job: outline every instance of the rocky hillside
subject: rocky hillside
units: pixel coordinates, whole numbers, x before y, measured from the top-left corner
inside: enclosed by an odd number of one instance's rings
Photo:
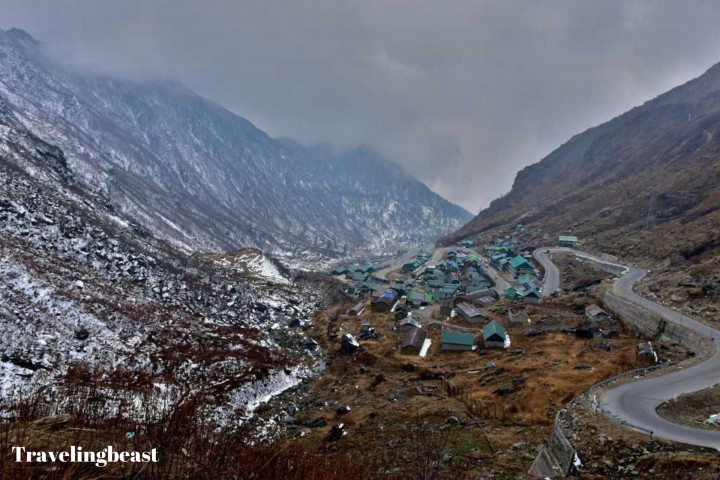
[[[400,246],[430,241],[459,227],[471,217],[466,211],[442,199],[396,165],[365,149],[342,153],[275,140],[244,119],[179,85],[167,82],[137,83],[83,73],[66,67],[44,56],[41,46],[25,32],[15,29],[0,33],[0,94],[21,123],[43,140],[62,149],[75,178],[104,197],[110,205],[160,237],[187,248],[210,251],[225,251],[248,245],[283,254],[306,250],[340,253],[353,249],[391,250]]]
[[[716,65],[700,77],[670,91],[608,122],[577,135],[539,162],[520,171],[510,192],[497,200],[459,231],[442,241],[446,242],[518,223],[543,228],[551,233],[571,233],[580,236],[584,243],[597,246],[616,254],[638,258],[684,260],[717,252],[720,215],[720,65]]]
[[[324,295],[316,282],[295,280],[256,250],[246,249],[231,255],[187,254],[151,236],[138,224],[112,209],[101,196],[85,190],[76,179],[62,150],[41,140],[25,127],[0,98],[0,332],[0,417],[5,417],[24,404],[50,403],[50,411],[74,413],[91,405],[95,417],[159,418],[177,406],[192,401],[202,406],[202,417],[219,426],[236,427],[242,424],[258,403],[272,394],[293,385],[319,368],[317,353],[306,349],[308,339],[300,327],[308,321],[311,313],[323,306]],[[91,385],[95,396],[101,391],[102,402],[87,404]]]

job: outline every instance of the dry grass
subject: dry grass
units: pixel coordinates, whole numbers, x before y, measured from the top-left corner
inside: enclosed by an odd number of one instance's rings
[[[196,400],[189,399],[175,406],[169,414],[155,422],[138,423],[120,416],[98,420],[82,414],[93,409],[82,405],[76,405],[77,414],[54,424],[38,424],[35,420],[45,418],[51,407],[43,407],[40,398],[33,400],[33,408],[17,406],[21,416],[11,421],[0,421],[0,478],[18,480],[41,478],[51,480],[111,478],[116,479],[272,479],[307,478],[326,480],[341,478],[346,479],[374,479],[381,459],[370,455],[361,464],[345,451],[312,451],[289,444],[282,448],[272,445],[250,446],[242,432],[219,432],[211,425],[203,423],[198,410],[200,406]],[[116,451],[147,451],[153,448],[158,449],[160,462],[143,464],[119,463],[98,467],[92,464],[65,463],[41,464],[16,463],[11,450],[11,446],[22,446],[31,451],[62,451],[74,446],[82,446],[84,451],[99,451],[111,444]],[[138,432],[134,439],[125,439],[125,432]]]
[[[544,440],[556,411],[593,384],[607,377],[632,368],[637,338],[617,323],[611,327],[621,331],[620,338],[587,340],[562,332],[582,321],[582,307],[557,301],[549,306],[528,306],[534,325],[555,327],[555,331],[532,337],[523,334],[528,325],[508,325],[503,314],[495,318],[505,324],[512,339],[512,350],[483,349],[473,352],[441,352],[439,342],[442,324],[425,324],[433,343],[426,358],[404,355],[397,350],[403,335],[393,330],[393,316],[365,311],[360,318],[344,316],[334,309],[317,317],[314,326],[324,348],[331,352],[328,372],[311,388],[310,399],[325,399],[327,407],[307,407],[295,417],[296,422],[307,424],[322,417],[329,426],[338,421],[359,427],[350,429],[351,435],[370,449],[376,439],[366,433],[383,427],[385,443],[390,438],[402,444],[401,427],[413,422],[414,417],[433,418],[440,427],[450,415],[458,417],[464,425],[465,441],[453,439],[454,454],[481,458],[492,453],[488,438],[495,449],[502,450],[519,441],[535,446]],[[356,335],[364,322],[372,323],[380,337],[377,341],[361,341],[363,352],[354,356],[343,356],[338,350],[340,336],[346,332]],[[526,451],[499,462],[490,462],[496,467],[504,464],[505,471],[522,472],[532,460],[532,453]],[[310,429],[301,444],[316,447],[324,444],[327,428]],[[334,412],[338,405],[349,405],[353,410],[340,417]],[[453,319],[454,323],[479,332],[483,325],[472,325]],[[505,396],[496,392],[503,385],[512,389]],[[591,365],[589,370],[574,369],[579,364]],[[471,462],[474,468],[486,472],[483,466]],[[494,362],[495,368],[486,369],[487,362]],[[395,432],[400,438],[393,438],[389,431]]]
[[[707,418],[711,415],[720,413],[720,384],[713,387],[692,393],[679,396],[676,400],[669,401],[663,404],[658,408],[658,412],[664,417],[674,422],[689,425],[695,428],[703,428],[713,430],[719,430],[720,426],[706,423]]]

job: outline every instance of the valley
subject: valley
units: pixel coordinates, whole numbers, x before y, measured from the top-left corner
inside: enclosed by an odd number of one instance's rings
[[[636,383],[622,384],[623,372],[651,366],[660,385],[665,384],[663,365],[692,364],[706,355],[689,350],[699,345],[679,345],[669,338],[655,337],[620,318],[594,327],[587,322],[593,307],[605,316],[592,302],[602,303],[606,291],[613,291],[614,275],[602,269],[593,255],[564,249],[536,249],[537,266],[546,272],[542,288],[544,299],[539,303],[506,298],[480,308],[482,320],[469,319],[454,311],[445,317],[440,303],[409,312],[433,344],[419,355],[406,351],[401,340],[406,335],[401,307],[404,297],[387,313],[374,312],[372,299],[362,310],[350,303],[326,311],[310,330],[329,354],[328,372],[310,389],[289,430],[296,439],[289,442],[335,453],[362,445],[369,458],[390,445],[406,454],[399,457],[384,453],[385,462],[398,462],[397,471],[421,468],[411,453],[419,448],[415,435],[420,431],[434,445],[438,440],[428,432],[441,431],[443,456],[432,457],[437,478],[461,470],[461,478],[473,478],[475,474],[509,476],[527,471],[545,438],[558,413],[574,422],[563,427],[583,465],[560,464],[558,468],[586,475],[615,476],[626,470],[641,479],[645,476],[631,465],[620,465],[636,451],[645,451],[643,463],[668,472],[682,467],[685,461],[704,463],[711,471],[720,465],[707,450],[689,448],[687,456],[673,460],[663,459],[662,454],[675,451],[674,444],[662,441],[664,420],[641,427],[645,437],[611,425],[618,420],[617,412],[602,399],[596,413],[586,392],[594,390],[594,385],[611,377],[621,378],[619,389]],[[442,331],[471,332],[475,338],[475,351],[461,352],[443,351]],[[489,321],[503,324],[512,344],[507,349],[483,348],[483,329]],[[576,435],[580,428],[607,433],[604,442],[613,442],[613,455],[603,454],[605,464],[597,464],[597,446]],[[473,255],[472,247],[438,248],[417,271],[425,271],[451,250]],[[656,360],[642,360],[637,346],[650,339],[656,350]],[[720,445],[717,440],[693,430],[688,443],[711,446]],[[342,338],[350,334],[360,339],[358,352],[345,350]],[[632,429],[642,417],[629,412],[622,421]],[[560,285],[578,285],[573,292],[552,298]],[[623,278],[628,270],[611,261],[608,266]],[[396,272],[388,273],[392,287],[402,275],[396,262]],[[561,269],[552,269],[553,264],[546,252],[560,259]],[[630,276],[623,295],[630,295],[629,287],[639,276]],[[528,315],[520,324],[512,322],[519,313]],[[498,274],[486,258],[482,265]],[[508,238],[528,235],[515,230]],[[543,476],[533,463],[530,473]],[[333,432],[341,427],[342,435],[334,440]],[[497,251],[493,244],[484,246],[484,251]],[[628,405],[639,406],[645,403],[631,400]],[[715,370],[711,364],[704,362],[708,372]],[[672,391],[663,388],[663,395],[672,396]],[[548,242],[546,233],[537,240]],[[362,334],[372,329],[372,337]],[[685,378],[696,378],[690,371]]]
[[[337,144],[273,137],[248,120],[173,80],[113,77],[69,64],[22,29],[0,31],[0,478],[29,479],[376,479],[665,478],[720,479],[720,164],[720,63],[696,78],[572,138],[538,162],[520,169],[511,188],[475,215],[445,198],[482,198],[481,185],[444,185],[461,164],[502,182],[469,145],[481,139],[449,141],[443,131],[454,124],[441,114],[430,129],[435,143],[397,147],[400,127],[414,122],[407,104],[392,120],[371,118],[398,135],[384,151],[348,140],[352,135],[335,132]],[[145,464],[35,463],[14,461],[9,453],[16,444],[37,452],[73,448],[160,451],[160,461]],[[380,55],[386,68],[406,76],[399,84],[409,88],[428,64],[402,64]],[[401,151],[418,171],[400,166],[384,154]],[[374,93],[366,101],[379,110],[388,99]],[[530,126],[516,137],[536,135]]]

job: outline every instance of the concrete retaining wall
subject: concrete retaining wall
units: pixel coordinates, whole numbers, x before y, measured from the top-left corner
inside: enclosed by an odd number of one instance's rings
[[[542,448],[529,470],[528,474],[535,477],[543,478],[564,477],[568,475],[572,469],[576,454],[575,450],[562,431],[561,422],[561,412],[558,412],[555,418],[554,427],[549,440]]]
[[[644,334],[648,336],[670,344],[679,344],[689,350],[697,352],[699,346],[704,346],[707,342],[690,329],[664,321],[661,316],[626,300],[611,292],[607,292],[603,298],[604,305],[613,313],[625,322],[634,326]]]
[[[612,292],[607,292],[603,298],[604,307],[628,324],[632,325],[650,338],[672,344],[678,344],[689,350],[701,355],[712,351],[712,347],[707,340],[703,339],[692,330],[665,321],[662,316],[640,306],[636,305]],[[565,477],[572,471],[576,452],[562,431],[561,412],[557,412],[550,440],[542,448],[529,470],[528,475],[542,478]],[[592,401],[594,389],[616,380],[625,375],[630,376],[635,376],[641,373],[645,374],[660,368],[665,368],[669,364],[663,364],[625,373],[594,386],[584,395]],[[611,265],[601,264],[604,270],[614,273],[621,273],[622,268]]]
[[[664,321],[662,317],[611,292],[607,292],[603,298],[603,303],[608,310],[628,324],[632,325],[649,337],[656,338],[667,343],[678,344],[697,353],[697,349],[707,343],[691,330]],[[561,418],[561,411],[555,417],[554,427],[550,439],[542,448],[527,474],[540,478],[565,477],[571,472],[576,452],[562,431]],[[598,387],[617,380],[623,376],[634,376],[641,374],[639,370],[620,375],[592,387],[585,395],[592,399],[592,392]],[[666,364],[653,366],[646,369],[640,369],[645,373],[668,366]]]

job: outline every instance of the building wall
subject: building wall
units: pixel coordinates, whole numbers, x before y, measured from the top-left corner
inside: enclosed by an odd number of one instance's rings
[[[382,313],[386,313],[390,311],[391,310],[394,303],[394,301],[392,305],[383,301],[382,302],[378,301],[380,302],[376,302],[371,305],[371,309],[373,312]]]
[[[420,351],[420,349],[415,347],[411,345],[402,348],[401,351],[403,354],[410,355],[419,355]]]
[[[441,344],[441,350],[462,351],[470,351],[472,350],[472,346],[459,345],[455,344],[448,344],[445,343]]]

